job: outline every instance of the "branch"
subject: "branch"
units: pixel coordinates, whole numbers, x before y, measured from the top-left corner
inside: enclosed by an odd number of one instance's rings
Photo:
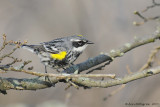
[[[23,69],[17,69],[10,67],[9,68],[5,68],[1,70],[8,71],[13,71],[29,73],[40,76],[42,76],[44,77],[41,77],[29,79],[23,78],[25,79],[8,78],[4,78],[0,77],[0,92],[6,93],[3,91],[6,90],[12,89],[21,90],[34,90],[41,89],[53,86],[54,85],[59,82],[65,82],[69,81],[69,82],[78,86],[85,87],[98,87],[105,88],[121,84],[124,84],[132,81],[138,79],[146,77],[160,73],[160,67],[155,68],[153,69],[145,70],[141,72],[138,72],[127,75],[121,78],[110,79],[103,81],[105,80],[97,80],[89,78],[87,78],[92,76],[81,75],[71,74],[48,74],[40,73],[38,74],[37,72],[27,71]],[[93,58],[90,58],[86,61],[82,63],[75,65],[72,66],[63,71],[63,73],[74,73],[78,71],[79,73],[90,68],[108,61],[109,62],[113,61],[114,58],[123,56],[124,54],[133,49],[142,45],[143,45],[154,42],[156,40],[160,38],[160,29],[158,28],[156,32],[152,35],[144,38],[135,38],[133,42],[129,43],[127,43],[123,46],[115,50],[111,50],[108,54],[101,54]],[[44,76],[48,76],[49,76],[50,81],[49,82],[45,81]],[[98,76],[100,77],[101,76],[102,78],[102,75]]]
[[[120,78],[111,79],[103,81],[101,80],[96,80],[84,77],[78,77],[80,78],[75,77],[71,77],[70,80],[70,81],[79,86],[84,87],[98,87],[105,88],[117,85],[124,84],[125,84],[132,81],[143,78],[154,75],[160,73],[160,66],[156,67],[151,69],[145,70],[141,72],[136,72],[125,76]],[[58,82],[64,82],[64,79],[62,79],[54,77],[50,77],[50,82],[45,81],[45,79],[44,77],[40,77],[31,79],[22,78],[24,79],[8,78],[4,78],[0,77],[0,90],[7,90],[11,89],[20,90],[34,90],[47,88],[52,86]]]
[[[47,88],[53,86],[53,84],[57,83],[59,81],[55,78],[50,78],[51,82],[52,80],[52,84],[49,82],[45,81],[45,78],[43,77],[39,77],[30,79],[22,78],[24,79],[9,78],[4,78],[0,77],[0,90],[7,90],[11,89],[20,90],[34,90]]]
[[[109,62],[113,61],[114,58],[123,56],[124,54],[133,49],[140,46],[150,43],[155,42],[155,40],[159,39],[160,37],[160,28],[157,28],[156,32],[152,35],[147,37],[142,38],[138,38],[136,37],[133,42],[124,44],[125,45],[115,50],[111,50],[109,53],[110,54],[101,54],[93,58],[89,58],[87,61],[80,63],[76,65],[74,65],[70,67],[63,71],[63,73],[73,73],[78,70],[79,73],[89,69],[95,66],[103,63],[108,61]]]
[[[87,78],[72,78],[72,82],[76,83],[78,85],[89,87],[98,87],[105,88],[117,85],[124,84],[125,84],[132,81],[143,78],[154,75],[160,73],[160,66],[156,67],[151,69],[145,70],[141,72],[137,72],[124,76],[124,77],[112,79],[104,81],[100,80],[96,80]]]

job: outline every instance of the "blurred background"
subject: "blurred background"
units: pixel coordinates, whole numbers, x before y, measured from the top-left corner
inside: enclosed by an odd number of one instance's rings
[[[101,52],[108,52],[112,49],[115,49],[121,46],[125,43],[132,41],[135,36],[141,37],[152,34],[156,30],[157,23],[153,21],[148,22],[141,26],[137,27],[133,25],[133,21],[143,21],[138,17],[132,13],[136,10],[140,11],[143,10],[153,2],[150,0],[118,0],[0,0],[0,35],[5,34],[7,35],[7,39],[16,41],[19,40],[28,40],[28,44],[37,44],[41,42],[49,41],[56,38],[79,34],[84,36],[95,43],[94,45],[90,45],[75,63],[78,63],[86,60],[87,58],[96,56]],[[160,106],[160,96],[159,87],[160,79],[158,74],[150,77],[134,81],[127,84],[125,88],[105,101],[103,99],[114,90],[121,86],[117,86],[106,88],[97,88],[85,89],[81,88],[78,90],[73,87],[70,88],[66,91],[64,90],[67,85],[62,83],[57,84],[55,87],[33,91],[23,91],[9,90],[7,95],[0,94],[0,107],[39,107],[109,107],[126,107],[125,103],[159,103]],[[146,62],[150,52],[159,43],[154,43],[139,47],[129,52],[122,57],[115,59],[110,65],[106,66],[104,70],[93,72],[96,73],[114,73],[120,77],[127,74],[126,66],[129,66],[132,72],[136,72]],[[44,66],[40,62],[38,57],[26,50],[18,49],[13,55],[24,60],[32,60],[31,65],[35,66],[33,71],[44,72]],[[22,73],[11,72],[6,74],[0,74],[0,76],[10,77],[25,78],[23,77],[30,78],[33,76]],[[160,8],[155,8],[143,14],[146,16],[153,16],[158,14]],[[8,52],[11,48],[7,48],[2,54]],[[56,73],[51,69],[47,69],[51,72]]]

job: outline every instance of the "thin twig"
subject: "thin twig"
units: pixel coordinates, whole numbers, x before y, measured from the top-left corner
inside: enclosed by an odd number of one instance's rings
[[[27,43],[27,41],[23,41],[25,42],[23,43],[19,41],[7,41],[6,36],[7,35],[3,34],[3,44],[1,48],[0,49],[1,52],[5,47],[6,46],[9,44],[13,44],[15,46],[16,44],[16,47],[11,50],[8,54],[3,54],[5,55],[0,56],[0,61],[1,63],[3,59],[6,58],[11,58],[13,61],[5,65],[0,65],[0,69],[3,69],[4,71],[3,66],[6,70],[6,68],[10,68],[9,67],[17,62],[21,62],[23,60],[13,57],[14,56],[10,56],[22,45],[26,43]]]
[[[11,56],[9,56],[7,57],[13,59],[13,61],[5,65],[10,66],[16,63],[17,62],[21,62],[22,60],[21,58],[20,60],[17,58],[15,58]]]
[[[142,19],[144,20],[142,22],[138,22],[134,21],[133,24],[134,25],[139,26],[143,24],[148,21],[153,20],[160,19],[160,16],[151,17],[147,17],[149,18],[143,16],[140,12],[136,11],[133,13],[138,16]]]
[[[137,22],[135,21],[134,20],[133,25],[139,26],[143,24],[148,21],[153,20],[160,19],[160,16],[150,17],[144,17],[140,12],[136,11],[133,13],[138,16],[142,19],[144,20],[141,22]]]
[[[132,74],[131,70],[128,64],[126,67],[128,74]]]
[[[6,68],[2,70],[9,71],[22,72],[33,75],[38,76],[42,76],[55,77],[59,79],[73,78],[86,77],[90,78],[91,77],[98,78],[107,77],[111,78],[115,78],[115,74],[59,74],[47,73],[43,73],[37,72],[29,71],[22,69],[16,69],[13,67],[9,67],[11,68]]]
[[[155,6],[160,6],[160,4],[155,2],[155,0],[152,0],[152,2],[153,4],[149,6],[145,7],[147,8],[145,9],[141,12],[145,12],[152,8],[157,7]]]
[[[135,11],[134,14],[137,15],[144,20],[145,23],[147,20],[148,19],[141,14],[139,13],[141,12]]]
[[[149,56],[149,57],[146,64],[145,64],[140,68],[139,72],[149,68],[150,67],[152,67],[152,62],[153,64],[154,58],[155,58],[157,53],[160,49],[160,47],[156,47],[151,53]]]
[[[66,90],[68,89],[72,86],[76,88],[76,89],[80,89],[78,88],[80,87],[71,81],[68,81],[69,85],[64,89]]]
[[[0,60],[2,60],[7,57],[8,57],[16,51],[19,47],[18,46],[11,51],[11,52],[0,57]]]
[[[3,34],[3,44],[1,48],[0,47],[0,52],[4,49],[7,44],[6,41],[6,36],[7,35]]]
[[[122,84],[120,87],[112,91],[110,94],[103,98],[104,102],[105,101],[109,98],[113,96],[123,89],[124,87],[125,89],[126,84]]]

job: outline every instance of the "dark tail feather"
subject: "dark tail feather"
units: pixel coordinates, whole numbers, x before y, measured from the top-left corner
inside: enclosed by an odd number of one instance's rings
[[[35,50],[37,45],[24,45],[26,44],[22,45],[21,47],[30,51],[34,53],[35,53]]]

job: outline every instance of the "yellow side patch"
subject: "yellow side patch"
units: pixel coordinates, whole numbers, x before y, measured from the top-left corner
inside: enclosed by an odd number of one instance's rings
[[[51,58],[55,59],[62,60],[65,58],[67,53],[64,51],[61,52],[57,54],[50,54]]]

